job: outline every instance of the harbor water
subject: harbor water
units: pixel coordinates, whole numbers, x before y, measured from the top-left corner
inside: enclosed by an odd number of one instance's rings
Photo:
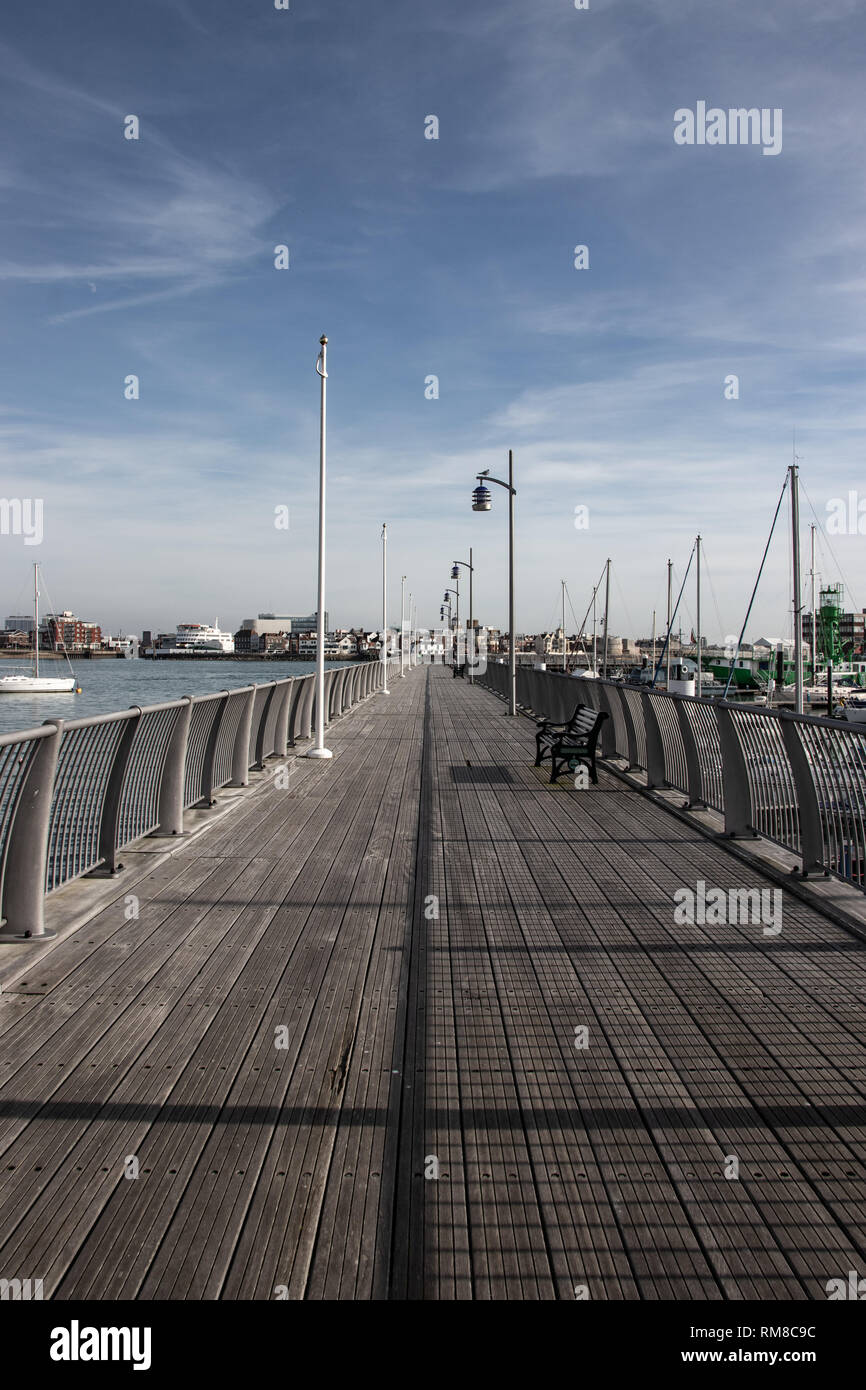
[[[51,718],[76,719],[127,708],[134,705],[150,705],[191,695],[203,694],[286,678],[315,674],[315,663],[307,661],[265,660],[210,660],[165,658],[156,660],[130,659],[81,661],[75,671],[82,694],[0,694],[0,734],[32,728]],[[45,666],[44,674],[65,674],[66,667],[52,661]],[[1,674],[20,669],[4,661]],[[343,666],[346,662],[338,661],[326,665]]]

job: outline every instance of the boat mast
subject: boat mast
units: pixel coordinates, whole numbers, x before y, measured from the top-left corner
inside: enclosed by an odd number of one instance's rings
[[[667,634],[666,645],[667,649],[666,666],[666,688],[670,689],[671,667],[670,642],[672,587],[672,560],[669,559],[667,563],[668,574],[667,577],[667,623],[666,630]]]
[[[814,522],[811,526],[811,568],[810,572],[811,582],[812,637],[812,684],[815,685],[816,675],[816,620],[815,597],[815,527]]]
[[[566,581],[562,580],[563,594],[563,671],[569,670],[569,660],[566,655]]]
[[[38,586],[38,563],[34,563],[34,640],[35,662],[35,673],[37,680],[39,676],[39,625],[38,602],[39,595]]]
[[[607,679],[608,673],[608,630],[609,608],[610,570],[611,560],[608,558],[606,562],[606,585],[605,594],[604,627],[603,664],[603,678]]]
[[[696,636],[697,640],[696,655],[696,665],[697,669],[696,682],[696,696],[701,699],[702,691],[701,646],[701,538],[699,534],[696,539],[697,579],[697,600],[696,604],[697,610],[697,623]]]
[[[804,709],[803,694],[802,607],[800,588],[799,510],[798,487],[798,469],[796,461],[790,465],[791,491],[792,531],[794,640],[795,662],[795,711],[801,715]]]

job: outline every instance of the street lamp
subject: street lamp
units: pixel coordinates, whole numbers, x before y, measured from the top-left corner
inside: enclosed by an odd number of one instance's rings
[[[318,586],[316,686],[316,725],[315,744],[305,756],[316,759],[332,759],[332,751],[324,747],[324,669],[325,625],[325,574],[326,438],[326,392],[327,370],[326,364],[327,338],[324,334],[320,339],[321,350],[316,363],[316,371],[320,378],[321,387],[320,402],[320,456]]]
[[[409,598],[409,611],[408,656],[407,663],[410,669],[413,665],[415,625],[416,617],[416,610],[412,593],[410,591]]]
[[[452,578],[458,578],[460,565],[469,569],[469,617],[468,628],[472,645],[470,653],[471,658],[468,662],[470,683],[472,683],[474,662],[477,654],[475,650],[474,639],[473,612],[473,583],[474,567],[472,561],[472,551],[470,547],[468,562],[455,561],[452,570]]]
[[[405,585],[406,577],[404,574],[401,578],[401,623],[400,646],[400,677],[405,679],[404,664],[404,644],[405,622]]]
[[[450,592],[455,595],[456,600],[455,609],[455,616],[457,628],[459,632],[459,570],[456,575],[452,572],[452,578],[457,578],[457,585],[456,589],[446,590],[446,594]]]
[[[452,604],[447,590],[443,599],[443,604],[440,608],[440,618],[444,623],[445,619],[445,608],[447,605],[448,611],[448,615],[447,620],[448,624],[449,648],[451,643],[452,619]],[[443,664],[445,664],[445,645],[443,641]]]
[[[513,451],[509,450],[508,461],[508,482],[490,476],[489,470],[485,470],[477,475],[478,483],[472,494],[472,510],[477,511],[491,511],[491,495],[486,483],[495,483],[507,489],[509,493],[509,626],[510,630],[509,681],[510,694],[509,707],[509,715],[517,716],[515,635],[514,620],[514,502],[516,491],[513,485]]]
[[[459,588],[457,589],[446,589],[444,599],[449,605],[449,625],[454,628],[459,632]],[[456,600],[453,616],[452,618],[451,607],[449,595],[454,595]]]

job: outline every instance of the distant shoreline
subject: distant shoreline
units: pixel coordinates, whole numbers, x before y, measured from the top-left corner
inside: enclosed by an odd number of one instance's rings
[[[295,663],[315,663],[315,656],[290,654],[285,652],[273,653],[229,653],[212,651],[192,652],[171,652],[170,654],[160,655],[139,651],[139,659],[157,661],[170,660],[263,661],[283,661]],[[325,662],[344,662],[378,660],[378,656],[367,658],[355,654],[348,656],[327,656]]]
[[[85,651],[71,653],[69,657],[70,661],[80,660],[107,659],[126,659],[123,652],[111,651],[100,651],[96,652]],[[33,653],[32,649],[11,650],[3,648],[0,652],[0,659],[19,661],[28,661],[32,659]],[[39,655],[40,663],[46,661],[66,661],[66,654],[57,652],[40,650]]]

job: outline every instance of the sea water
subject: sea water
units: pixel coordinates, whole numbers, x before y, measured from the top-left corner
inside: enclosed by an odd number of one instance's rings
[[[205,659],[186,658],[132,659],[86,659],[74,664],[76,683],[82,687],[82,694],[0,694],[0,734],[32,728],[46,720],[81,718],[127,708],[134,705],[151,705],[191,695],[204,694],[282,679],[315,674],[315,663],[310,661]],[[41,664],[40,673],[49,676],[68,675],[67,663],[51,660]],[[1,661],[0,675],[26,669],[11,661]],[[340,661],[325,663],[339,667],[347,663]]]

